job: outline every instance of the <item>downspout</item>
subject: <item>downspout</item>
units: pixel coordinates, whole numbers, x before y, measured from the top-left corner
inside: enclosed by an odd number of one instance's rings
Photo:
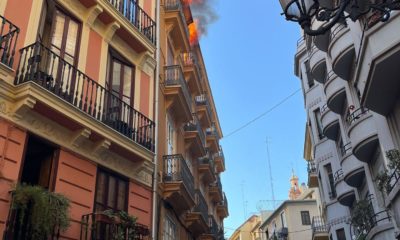
[[[154,160],[155,168],[154,166],[153,181],[153,200],[152,223],[152,239],[155,240],[157,239],[158,229],[158,220],[157,222],[158,216],[157,199],[158,177],[158,138],[159,128],[158,124],[159,114],[159,88],[160,66],[160,9],[161,5],[160,4],[160,0],[156,0],[156,59],[155,82],[155,97],[154,106],[155,112],[154,117],[155,115],[155,134],[154,138],[155,142],[154,151],[155,151]]]

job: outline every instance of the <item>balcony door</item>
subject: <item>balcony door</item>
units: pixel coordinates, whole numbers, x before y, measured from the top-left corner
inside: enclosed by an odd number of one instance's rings
[[[118,125],[117,127],[125,133],[131,135],[134,129],[132,129],[133,125],[133,113],[132,109],[134,101],[134,82],[135,68],[126,61],[118,54],[114,51],[110,51],[109,64],[109,72],[108,79],[106,85],[107,90],[111,91],[111,95],[107,98],[108,112],[108,121]]]

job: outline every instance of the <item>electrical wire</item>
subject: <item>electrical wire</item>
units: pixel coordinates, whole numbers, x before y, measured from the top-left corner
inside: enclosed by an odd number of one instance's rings
[[[224,140],[225,139],[233,135],[247,127],[253,123],[260,119],[280,106],[292,97],[298,93],[301,89],[300,87],[299,89],[298,89],[286,97],[270,108],[261,114],[244,124],[228,134],[224,136]]]
[[[237,231],[244,233],[258,233],[262,234],[266,232],[258,231],[245,231],[232,228],[224,226],[225,229],[228,229],[236,232]],[[313,228],[309,228],[301,230],[293,231],[288,232],[288,234],[293,233],[303,232],[307,231],[311,231],[312,229]]]

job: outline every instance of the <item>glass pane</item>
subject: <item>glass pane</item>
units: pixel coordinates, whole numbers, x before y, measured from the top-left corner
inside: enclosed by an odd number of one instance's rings
[[[132,68],[127,66],[124,66],[124,73],[123,77],[124,82],[123,89],[123,101],[129,105],[131,104],[131,97],[132,73]]]
[[[116,185],[117,181],[116,180],[113,176],[109,176],[109,182],[108,197],[107,206],[114,209],[116,204]]]
[[[113,64],[112,81],[112,90],[118,97],[120,92],[121,78],[121,64],[117,62],[114,61]]]
[[[65,17],[61,12],[57,11],[56,10],[55,21],[54,19],[55,23],[52,31],[51,38],[51,44],[56,47],[60,49],[61,47],[63,35],[64,31]]]
[[[75,56],[76,46],[78,34],[78,24],[72,20],[70,18],[68,29],[68,33],[67,37],[66,42],[65,52],[73,57]],[[72,61],[72,63],[70,62],[72,65],[73,63]]]
[[[125,181],[121,180],[119,180],[118,194],[117,203],[117,209],[120,210],[127,210],[125,209],[126,203],[125,205],[126,199],[127,192],[126,194],[127,185]]]
[[[96,190],[96,197],[95,199],[96,203],[100,203],[101,205],[105,204],[104,199],[105,201],[105,191],[106,181],[106,177],[104,173],[99,172],[98,179],[97,177]],[[97,209],[98,211],[97,207],[96,205],[96,211]]]

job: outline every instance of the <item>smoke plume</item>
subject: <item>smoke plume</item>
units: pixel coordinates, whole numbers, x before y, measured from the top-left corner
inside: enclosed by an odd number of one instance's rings
[[[194,0],[190,1],[190,6],[196,27],[198,37],[201,37],[203,35],[207,35],[209,25],[213,23],[218,20],[218,16],[213,6],[214,6],[214,1],[216,0]]]

